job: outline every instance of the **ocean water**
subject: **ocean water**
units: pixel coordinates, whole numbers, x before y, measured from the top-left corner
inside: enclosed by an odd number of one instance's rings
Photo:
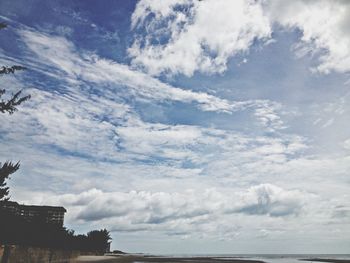
[[[321,259],[336,259],[349,260],[350,262],[350,254],[265,254],[261,255],[257,254],[259,255],[226,255],[216,256],[219,258],[224,258],[228,260],[231,259],[250,259],[259,260],[263,261],[267,263],[299,263],[316,262],[311,260],[316,258]],[[299,259],[311,259],[307,261],[302,261]]]
[[[254,260],[258,260],[263,261],[267,263],[296,263],[319,262],[317,261],[312,261],[312,259],[328,259],[349,260],[350,263],[350,254],[258,254],[254,255],[250,254],[235,254],[229,255],[224,255],[173,255],[169,257],[184,257],[188,258],[187,262],[196,262],[191,260],[192,257],[204,257],[217,258],[222,260],[239,259]],[[300,259],[310,259],[305,261],[301,261]]]
[[[339,255],[331,254],[299,254],[301,255],[295,254],[291,255],[281,254],[282,255],[278,254],[269,255],[263,254],[265,255],[235,255],[236,258],[239,257],[243,259],[254,259],[263,261],[267,263],[289,263],[316,262],[311,260],[312,259],[316,258],[321,259],[340,259],[349,260],[350,262],[350,254],[343,254]],[[302,261],[299,259],[311,259],[309,260],[311,261]]]

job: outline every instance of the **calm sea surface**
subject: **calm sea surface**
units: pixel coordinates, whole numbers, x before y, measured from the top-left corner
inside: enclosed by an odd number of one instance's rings
[[[250,259],[259,260],[263,261],[267,263],[299,263],[316,262],[311,260],[315,258],[324,259],[339,259],[350,260],[350,254],[291,254],[276,254],[250,255],[252,254],[246,255],[247,254],[241,255],[234,254],[232,255],[185,255],[190,259],[191,257],[202,256],[207,256],[213,258],[228,259],[226,260],[235,259]],[[310,259],[310,261],[300,261],[300,259]]]
[[[310,259],[314,258],[327,259],[343,259],[350,260],[350,254],[344,255],[345,254],[337,255],[333,254],[329,255],[323,254],[318,254],[320,255],[315,254],[309,255],[311,254],[302,254],[300,255],[295,254],[291,255],[242,255],[242,260],[243,258],[250,259],[255,259],[263,261],[269,263],[296,263],[309,262],[307,261],[300,261],[300,259]],[[312,262],[311,259],[310,262]]]

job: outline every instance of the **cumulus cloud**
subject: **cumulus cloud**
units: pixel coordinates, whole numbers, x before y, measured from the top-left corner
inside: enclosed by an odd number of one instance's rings
[[[227,67],[227,62],[229,58],[237,54],[242,54],[246,53],[255,40],[262,40],[270,38],[271,33],[268,18],[264,16],[260,1],[230,1],[220,0],[198,1],[189,0],[183,1],[162,1],[158,3],[151,1],[145,0],[138,3],[132,17],[132,28],[143,28],[147,32],[139,34],[129,51],[135,66],[142,66],[149,74],[158,75],[163,72],[174,74],[180,73],[190,76],[196,71],[208,73],[224,72]]]
[[[298,57],[309,55],[315,56],[317,63],[312,70],[322,73],[336,72],[345,73],[350,71],[350,34],[349,29],[350,5],[347,1],[338,0],[332,1],[328,0],[314,1],[301,0],[295,1],[272,0],[266,1],[234,1],[216,0],[198,1],[190,0],[174,1],[170,0],[159,3],[147,0],[143,0],[138,2],[132,17],[132,28],[137,32],[133,45],[128,49],[134,66],[142,68],[147,72],[153,75],[166,74],[183,74],[191,77],[196,71],[204,73],[223,73],[230,57],[247,54],[256,40],[268,43],[271,39],[272,31],[282,29],[299,30],[301,34],[300,42],[296,43],[293,47]]]
[[[237,211],[253,215],[265,215],[276,216],[297,215],[300,211],[302,207],[304,194],[298,190],[290,191],[286,191],[280,188],[270,184],[264,184],[250,188],[248,192],[243,198],[244,205]]]
[[[230,217],[234,214],[249,215],[258,215],[272,217],[283,217],[291,215],[298,215],[302,208],[307,194],[294,190],[288,190],[269,184],[264,184],[251,187],[243,191],[232,192],[227,189],[221,191],[217,189],[206,189],[201,191],[189,190],[178,192],[155,192],[141,191],[119,192],[104,192],[100,190],[93,189],[77,194],[68,194],[51,198],[47,200],[61,203],[68,207],[75,215],[76,219],[86,222],[109,222],[115,231],[130,231],[151,230],[166,231],[170,229],[169,234],[174,234],[181,230],[190,233],[196,229],[187,225],[195,223],[199,225],[210,223],[210,227],[214,229],[220,229],[220,218]]]
[[[272,0],[267,2],[269,16],[272,22],[276,22],[285,28],[294,29],[298,29],[302,32],[301,42],[296,47],[297,53],[301,56],[308,54],[313,54],[317,55],[319,63],[313,70],[323,73],[328,73],[332,71],[343,73],[350,71],[350,32],[349,28],[350,20],[350,4],[346,1],[337,0],[333,1],[328,0],[314,1],[301,0],[295,1],[291,1]]]

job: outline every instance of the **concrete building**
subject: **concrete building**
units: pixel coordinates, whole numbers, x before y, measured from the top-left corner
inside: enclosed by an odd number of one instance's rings
[[[64,220],[64,215],[66,211],[65,207],[48,206],[26,205],[21,205],[16,202],[8,201],[1,204],[2,209],[10,212],[15,215],[22,217],[29,222],[35,222],[35,221],[39,222],[52,224],[60,226],[63,226]]]

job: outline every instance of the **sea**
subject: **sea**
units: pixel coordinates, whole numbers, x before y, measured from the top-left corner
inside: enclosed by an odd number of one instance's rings
[[[290,263],[317,262],[321,261],[314,261],[311,259],[327,259],[344,260],[348,260],[350,263],[350,254],[253,254],[236,254],[228,255],[227,254],[223,255],[181,255],[190,259],[192,257],[206,257],[222,259],[228,260],[233,259],[259,260],[268,263]],[[307,259],[302,261],[301,259]]]
[[[261,254],[263,255],[256,254],[258,255],[233,255],[232,254],[231,259],[235,258],[246,259],[250,259],[259,260],[263,261],[267,263],[293,263],[312,262],[316,262],[311,260],[314,259],[328,259],[345,260],[349,260],[350,262],[350,254]],[[299,259],[309,259],[306,261],[302,261]],[[229,258],[231,257],[226,257]]]

